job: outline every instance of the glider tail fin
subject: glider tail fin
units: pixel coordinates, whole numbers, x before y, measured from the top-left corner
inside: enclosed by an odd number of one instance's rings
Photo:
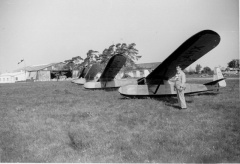
[[[224,79],[222,80],[218,82],[220,88],[221,87],[226,87],[226,81],[224,80],[225,78],[224,78],[222,73],[219,67],[215,67],[214,70],[213,81],[219,80],[222,79]]]
[[[224,78],[220,69],[221,68],[217,68],[217,66],[214,70],[214,73],[213,80],[214,81],[203,84],[209,89],[207,90],[219,90],[219,88],[224,87],[226,87],[226,83],[225,78]]]

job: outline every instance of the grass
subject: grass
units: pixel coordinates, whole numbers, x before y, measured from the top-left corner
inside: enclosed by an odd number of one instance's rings
[[[113,91],[95,90],[97,91],[86,90],[81,86],[73,84],[67,81],[63,82],[41,82],[27,83],[5,84],[0,84],[0,158],[1,162],[61,162],[143,162],[173,162],[216,163],[240,162],[240,130],[239,79],[227,79],[227,87],[221,90],[219,94],[212,93],[199,95],[186,96],[188,108],[186,111],[180,111],[176,108],[177,104],[177,97],[170,97],[138,99],[126,99],[120,96],[117,91]],[[188,82],[192,82],[204,83],[208,81],[195,79]]]

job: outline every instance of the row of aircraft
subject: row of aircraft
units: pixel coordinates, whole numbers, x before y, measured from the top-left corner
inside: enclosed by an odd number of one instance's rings
[[[126,62],[126,56],[122,54],[118,54],[114,56],[110,59],[100,77],[96,78],[99,73],[100,68],[100,64],[93,64],[90,69],[84,68],[81,72],[79,78],[72,81],[74,83],[84,85],[84,88],[89,89],[97,89],[118,88],[119,93],[124,96],[129,97],[144,96],[173,95],[177,95],[176,91],[174,87],[174,82],[169,79],[174,77],[176,73],[176,66],[180,65],[183,70],[193,63],[210,51],[218,45],[220,41],[220,36],[215,32],[211,30],[204,30],[194,35],[187,40],[181,45],[155,69],[146,77],[141,78],[137,79],[116,79],[115,77],[119,72]],[[215,71],[213,81],[203,84],[190,84],[186,83],[186,87],[185,92],[187,94],[219,90],[219,88],[226,87],[225,79],[222,74],[220,69],[218,67]]]

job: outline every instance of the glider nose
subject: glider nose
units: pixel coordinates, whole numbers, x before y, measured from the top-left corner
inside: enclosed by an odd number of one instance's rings
[[[76,82],[76,79],[75,79],[70,82],[74,83]]]
[[[123,95],[127,95],[132,94],[131,89],[132,91],[132,86],[130,85],[126,85],[128,86],[123,86],[118,89],[119,93]]]
[[[71,82],[81,85],[83,85],[85,82],[86,84],[86,82],[85,78],[79,78],[81,79],[76,79]]]
[[[123,90],[121,86],[118,90],[118,91],[121,95]]]
[[[84,84],[84,88],[89,89],[95,88],[95,82],[87,82]]]
[[[128,86],[123,86],[118,89],[120,90],[118,90],[121,95],[130,96],[141,95],[141,96],[145,95],[149,95],[149,90],[148,85],[126,85]]]

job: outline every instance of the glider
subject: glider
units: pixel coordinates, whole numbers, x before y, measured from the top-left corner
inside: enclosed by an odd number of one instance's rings
[[[117,54],[110,58],[110,59],[105,68],[103,72],[98,80],[94,82],[87,82],[84,84],[84,88],[89,89],[99,89],[114,88],[118,88],[121,86],[133,84],[137,84],[137,79],[115,79],[115,77],[124,65],[126,62],[126,56],[125,56],[121,54]]]
[[[93,64],[90,68],[86,67],[85,67],[82,69],[78,79],[76,79],[72,80],[72,83],[74,83],[82,85],[89,81],[96,81],[96,75],[100,72],[101,68],[101,65],[97,63],[95,64]]]
[[[219,44],[220,40],[220,36],[216,32],[209,30],[204,30],[194,35],[187,40],[179,47],[167,58],[154,70],[146,77],[138,80],[137,84],[131,85],[123,86],[119,88],[119,93],[124,96],[130,97],[135,96],[146,96],[169,95],[173,95],[177,94],[174,87],[174,83],[170,79],[174,77],[176,73],[176,66],[180,65],[183,70],[190,65],[214,48]],[[221,87],[225,87],[226,85],[225,81],[221,73],[220,69],[218,69],[214,81],[204,84],[186,84],[185,94],[191,93],[202,92],[216,90]]]

